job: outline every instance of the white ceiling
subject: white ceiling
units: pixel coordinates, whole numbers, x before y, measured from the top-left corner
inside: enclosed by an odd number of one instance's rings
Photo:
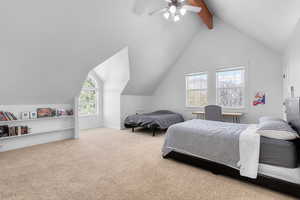
[[[300,0],[206,0],[206,1],[213,13],[227,23],[230,24],[242,32],[262,42],[267,46],[278,52],[282,53],[286,46],[289,38],[291,35],[300,16]]]
[[[111,1],[97,0],[28,0],[24,1],[16,0],[1,0],[0,5],[0,72],[1,76],[0,93],[0,104],[26,104],[59,103],[70,102],[74,96],[79,93],[81,85],[89,71],[103,62],[124,47],[128,46],[130,66],[130,80],[123,94],[131,94],[148,95],[152,93],[162,76],[172,67],[198,31],[204,28],[198,16],[190,14],[186,16],[178,23],[170,23],[158,16],[150,17],[144,13],[160,7],[165,4],[163,0],[115,0]],[[283,1],[275,0],[207,0],[209,6],[221,19],[276,50],[281,51],[284,47],[299,16],[299,0],[287,0]]]

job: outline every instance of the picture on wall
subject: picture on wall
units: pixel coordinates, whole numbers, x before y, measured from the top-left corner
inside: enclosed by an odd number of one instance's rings
[[[257,92],[254,98],[253,105],[254,106],[260,105],[264,105],[266,102],[266,95],[265,93],[260,91],[261,92]]]

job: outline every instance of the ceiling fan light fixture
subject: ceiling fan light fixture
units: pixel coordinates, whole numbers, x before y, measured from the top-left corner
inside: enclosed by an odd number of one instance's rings
[[[163,15],[165,19],[169,19],[170,15],[170,13],[169,12],[165,12]]]
[[[177,10],[176,6],[172,5],[172,7],[171,5],[169,9],[170,13],[175,14]]]
[[[187,10],[185,8],[181,8],[180,10],[180,14],[183,16],[186,14]]]
[[[175,21],[173,22],[178,22],[180,19],[179,15],[175,15],[173,19]]]

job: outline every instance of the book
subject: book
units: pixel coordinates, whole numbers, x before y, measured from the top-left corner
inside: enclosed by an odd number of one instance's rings
[[[14,127],[9,127],[9,136],[14,136],[14,131],[15,131]]]
[[[14,120],[18,120],[16,116],[12,113],[11,112],[12,117]]]
[[[12,119],[9,113],[10,112],[4,112],[5,117],[6,115],[7,121],[11,121]]]
[[[13,120],[13,119],[10,112],[5,112],[10,121]]]
[[[0,137],[5,137],[9,136],[9,127],[6,125],[2,126],[0,126]]]
[[[0,121],[7,121],[5,117],[3,112],[1,110],[0,112]]]
[[[18,128],[17,134],[18,136],[22,135],[22,131],[21,133],[22,129],[22,127],[20,126],[16,128]]]

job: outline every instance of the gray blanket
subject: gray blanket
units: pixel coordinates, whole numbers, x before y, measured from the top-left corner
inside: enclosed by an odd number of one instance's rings
[[[143,114],[132,115],[127,117],[124,122],[125,126],[126,127],[135,126],[146,127],[150,128],[151,127],[158,127],[162,129],[166,129],[170,127],[171,125],[182,122],[184,121],[183,117],[180,114],[165,110],[160,110],[162,111],[157,111],[149,113]]]
[[[238,168],[237,164],[239,160],[239,135],[249,126],[245,124],[236,124],[195,119],[174,125],[168,129],[164,145],[162,150],[164,156],[173,151],[190,155],[205,159],[226,165],[234,168]]]

